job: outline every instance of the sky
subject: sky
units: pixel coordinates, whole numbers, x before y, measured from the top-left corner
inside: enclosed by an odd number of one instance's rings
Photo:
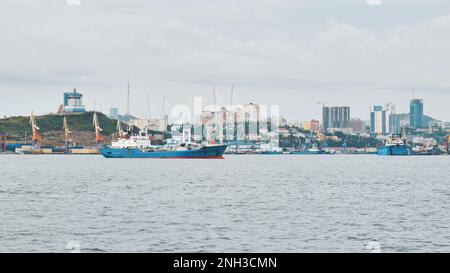
[[[425,114],[450,122],[450,0],[221,0],[1,0],[0,5],[0,116],[25,115],[32,110],[38,114],[54,113],[62,102],[62,93],[75,87],[83,94],[86,107],[107,112],[109,107],[118,107],[122,113],[126,110],[127,79],[131,81],[131,111],[135,116],[148,117],[148,95],[152,116],[162,116],[162,96],[166,96],[166,109],[169,115],[172,107],[179,104],[193,105],[195,96],[203,96],[205,105],[213,103],[213,84],[216,90],[218,104],[230,104],[230,86],[234,85],[234,104],[255,103],[280,106],[280,113],[292,122],[321,118],[321,102],[333,105],[349,105],[352,117],[369,118],[369,106],[394,102],[399,113],[408,112],[410,99],[414,96],[425,101]]]

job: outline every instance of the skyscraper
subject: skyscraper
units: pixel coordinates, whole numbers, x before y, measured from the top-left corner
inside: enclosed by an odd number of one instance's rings
[[[410,127],[413,128],[422,128],[426,126],[424,123],[423,100],[421,99],[412,99],[410,102]]]
[[[114,119],[118,119],[119,113],[119,109],[115,107],[111,107],[109,110],[109,118]]]
[[[384,106],[371,106],[370,131],[371,134],[376,134],[383,135],[391,133],[391,121],[396,121],[392,119],[395,113],[395,108],[393,104],[389,103]]]
[[[324,106],[323,109],[323,128],[324,130],[333,129],[338,129],[349,128],[350,116],[350,107],[346,106],[330,107]]]
[[[389,132],[392,134],[401,134],[402,132],[401,127],[400,118],[398,114],[391,114],[390,117],[390,125]]]

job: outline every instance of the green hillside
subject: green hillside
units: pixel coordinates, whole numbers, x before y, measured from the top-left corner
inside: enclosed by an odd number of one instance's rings
[[[0,131],[6,132],[10,137],[21,136],[26,132],[31,135],[30,116],[19,116],[17,117],[11,117],[4,119],[0,119]],[[93,112],[84,113],[75,115],[67,115],[67,121],[72,132],[94,132],[93,121]],[[63,116],[51,114],[52,115],[37,116],[36,119],[37,124],[40,128],[41,133],[57,131],[63,131]],[[114,133],[116,129],[117,121],[110,119],[101,113],[97,113],[99,123],[103,130],[103,134],[108,135]]]

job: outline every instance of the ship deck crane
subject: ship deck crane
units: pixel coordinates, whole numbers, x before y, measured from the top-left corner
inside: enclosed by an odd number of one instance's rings
[[[98,146],[102,146],[101,145],[104,141],[104,136],[102,134],[103,129],[100,126],[98,120],[97,113],[95,112],[93,116],[93,124],[95,128],[96,136],[96,142]]]
[[[32,134],[33,147],[36,148],[40,148],[42,141],[41,135],[39,133],[40,128],[37,125],[35,117],[33,112],[32,110],[30,117],[30,122],[32,129]]]
[[[129,134],[131,134],[130,124],[129,126],[128,124],[128,131],[124,131],[123,128],[122,123],[118,118],[116,128],[117,130],[118,138],[129,138]]]
[[[64,130],[65,132],[65,138],[66,152],[68,152],[70,144],[71,144],[72,140],[71,138],[72,134],[68,125],[67,119],[65,116],[63,119]]]

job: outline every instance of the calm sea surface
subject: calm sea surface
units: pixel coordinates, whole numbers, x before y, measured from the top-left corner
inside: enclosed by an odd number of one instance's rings
[[[450,156],[426,157],[392,157],[331,155],[326,156],[228,156],[223,160],[105,159],[99,156],[36,156],[0,155],[0,252],[69,252],[68,248],[79,248],[81,252],[366,252],[380,249],[384,252],[450,252]]]

